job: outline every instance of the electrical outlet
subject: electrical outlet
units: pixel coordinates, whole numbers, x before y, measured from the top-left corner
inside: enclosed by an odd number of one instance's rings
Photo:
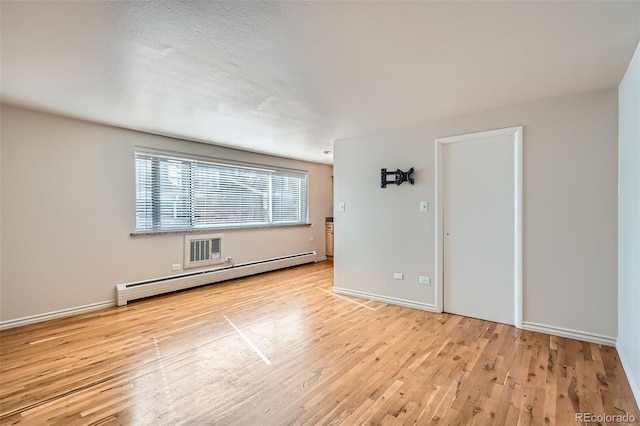
[[[430,285],[431,283],[430,277],[423,276],[419,276],[419,284]]]
[[[394,273],[393,276],[394,279],[399,280],[403,280],[404,278],[402,273]]]
[[[172,264],[171,268],[173,272],[174,271],[177,271],[181,269],[181,264]]]

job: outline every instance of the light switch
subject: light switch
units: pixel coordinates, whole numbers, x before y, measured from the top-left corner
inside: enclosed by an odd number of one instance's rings
[[[428,212],[429,210],[429,202],[427,201],[421,201],[420,204],[420,212]]]
[[[403,280],[404,278],[402,273],[394,273],[393,275],[394,279],[399,280]]]
[[[344,203],[343,202],[338,204],[338,210],[341,212],[345,212],[346,208]]]

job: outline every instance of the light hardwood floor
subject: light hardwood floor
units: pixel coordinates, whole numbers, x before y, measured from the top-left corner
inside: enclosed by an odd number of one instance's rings
[[[89,313],[0,332],[1,360],[0,424],[59,425],[202,425],[370,424],[511,425],[575,425],[575,412],[640,415],[614,348],[519,330],[514,327],[447,314],[436,314],[331,294],[332,264],[323,262],[232,281]]]

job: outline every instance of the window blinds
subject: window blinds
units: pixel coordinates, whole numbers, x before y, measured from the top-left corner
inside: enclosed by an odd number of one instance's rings
[[[136,199],[136,232],[145,232],[252,226],[265,226],[281,224],[303,224],[308,222],[308,172],[235,164],[222,163],[214,159],[136,148],[135,153]]]

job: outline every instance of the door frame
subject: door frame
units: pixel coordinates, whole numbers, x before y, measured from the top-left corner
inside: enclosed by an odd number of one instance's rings
[[[444,207],[443,203],[444,181],[443,177],[444,157],[444,144],[474,141],[496,136],[512,136],[514,149],[514,180],[513,184],[514,194],[514,284],[514,323],[517,328],[522,328],[523,314],[523,266],[522,258],[523,232],[522,228],[523,218],[523,199],[522,195],[523,189],[523,126],[516,126],[507,128],[440,138],[435,139],[435,188],[436,192],[435,213],[435,228],[436,232],[435,245],[435,300],[437,312],[443,312],[444,306],[444,250],[443,237]]]

